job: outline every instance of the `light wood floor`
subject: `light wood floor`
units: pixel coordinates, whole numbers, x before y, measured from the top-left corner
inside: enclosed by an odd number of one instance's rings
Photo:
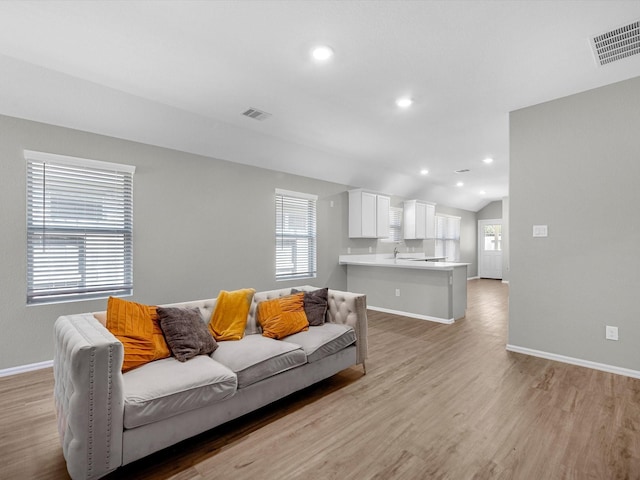
[[[123,468],[106,478],[199,479],[358,479],[613,479],[640,478],[640,380],[506,352],[508,287],[498,281],[476,280],[470,282],[467,317],[450,326],[369,311],[370,355],[366,377],[358,366],[244,417]],[[56,433],[52,399],[52,374],[51,369],[0,379],[0,478],[68,479]]]

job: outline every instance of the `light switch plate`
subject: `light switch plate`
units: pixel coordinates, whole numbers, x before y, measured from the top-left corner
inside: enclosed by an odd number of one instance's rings
[[[533,225],[533,237],[547,237],[548,235],[548,226],[546,225]]]

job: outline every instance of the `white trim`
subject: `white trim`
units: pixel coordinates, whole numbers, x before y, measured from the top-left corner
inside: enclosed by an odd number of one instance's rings
[[[475,276],[473,277],[467,277],[467,281],[472,280],[480,279],[480,277],[479,276]]]
[[[301,198],[301,199],[317,201],[318,197],[317,195],[300,192],[291,191],[277,188],[275,190],[276,195],[282,195],[297,198]]]
[[[502,283],[507,284],[509,284],[509,280],[504,280],[503,278]]]
[[[24,150],[24,155],[25,159],[46,162],[51,162],[61,164],[85,167],[91,167],[104,170],[123,172],[134,174],[137,167],[123,164],[88,159],[44,152],[33,151],[29,150]]]
[[[400,311],[367,305],[367,309],[371,309],[371,310],[403,316],[423,320],[446,324],[454,324],[454,318],[449,319],[445,319],[437,317],[434,317],[418,314],[402,311]]]
[[[48,360],[42,362],[24,365],[9,368],[0,370],[0,378],[28,372],[43,369],[48,368],[53,366],[53,360]]]
[[[599,363],[581,359],[533,349],[507,344],[505,349],[508,351],[524,354],[556,361],[569,364],[593,369],[606,372],[640,379],[640,371],[606,364]]]

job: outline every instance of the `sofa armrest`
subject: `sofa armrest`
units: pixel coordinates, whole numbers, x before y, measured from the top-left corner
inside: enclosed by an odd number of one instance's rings
[[[366,295],[329,289],[328,294],[328,310],[329,322],[349,325],[354,329],[356,337],[356,360],[358,364],[364,364],[368,354],[368,348],[367,333],[368,325],[366,299]]]
[[[122,444],[124,399],[122,374],[123,346],[92,314],[60,316],[54,324],[54,396],[58,429],[69,474],[74,480],[99,478],[120,466],[122,462]]]

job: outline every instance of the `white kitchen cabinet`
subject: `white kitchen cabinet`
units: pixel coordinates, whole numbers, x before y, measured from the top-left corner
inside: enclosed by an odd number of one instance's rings
[[[388,238],[390,234],[390,197],[382,195],[377,195],[376,198],[377,225],[376,226],[377,238]]]
[[[430,203],[417,200],[409,200],[404,202],[404,239],[427,239],[435,237],[435,204]]]
[[[389,235],[389,219],[390,197],[359,189],[349,191],[349,238],[387,238]]]

